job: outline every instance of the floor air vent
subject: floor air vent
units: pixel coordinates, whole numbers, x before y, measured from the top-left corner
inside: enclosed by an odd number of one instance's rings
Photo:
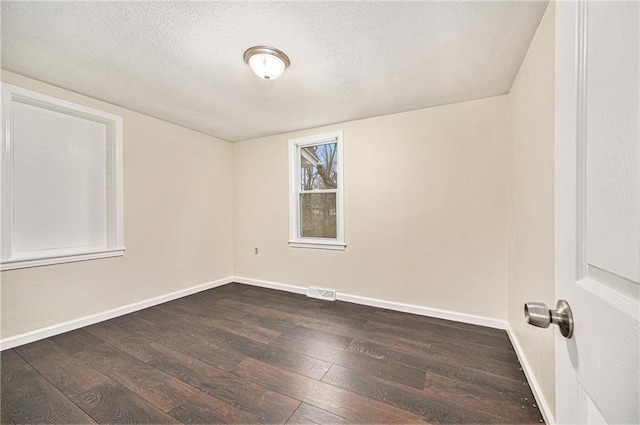
[[[326,289],[313,287],[309,287],[307,291],[307,297],[313,298],[332,301],[336,301],[336,291],[331,289]]]

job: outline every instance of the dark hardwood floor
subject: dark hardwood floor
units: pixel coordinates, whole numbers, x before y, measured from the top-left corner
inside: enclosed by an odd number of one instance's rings
[[[505,331],[340,302],[325,302],[298,295],[237,284],[231,284],[81,329],[1,352],[1,423],[339,423],[542,423],[542,418]]]

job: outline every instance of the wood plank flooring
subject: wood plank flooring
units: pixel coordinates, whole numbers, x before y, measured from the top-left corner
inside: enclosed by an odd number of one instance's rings
[[[1,359],[1,423],[340,423],[542,423],[542,418],[505,331],[340,302],[326,302],[292,294],[237,284],[230,284],[115,319],[2,352]]]

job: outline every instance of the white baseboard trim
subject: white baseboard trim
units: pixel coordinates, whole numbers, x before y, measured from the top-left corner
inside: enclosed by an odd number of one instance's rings
[[[396,302],[377,299],[337,292],[336,296],[337,300],[386,309],[437,318],[500,329],[506,329],[506,321],[497,319],[463,313],[426,307],[417,305]],[[307,294],[307,288],[301,286],[261,280],[243,277],[235,276],[232,281],[239,283],[301,294]]]
[[[306,294],[308,288],[295,285],[274,282],[261,280],[242,277],[234,276],[232,281],[238,283],[254,286],[278,290],[299,294]]]
[[[337,297],[338,300],[403,312],[442,319],[500,329],[506,329],[506,322],[502,320],[481,316],[452,311],[433,308],[423,306],[383,300],[354,295],[346,294],[338,292]]]
[[[233,282],[233,277],[228,277],[178,291],[120,307],[96,314],[54,325],[22,334],[6,338],[0,340],[0,351],[26,344],[100,322],[137,311],[160,304]]]
[[[532,369],[516,336],[511,327],[507,323],[507,333],[510,339],[526,377],[546,424],[551,425],[556,425],[555,419],[551,411],[548,403],[542,392],[540,385],[534,374]]]

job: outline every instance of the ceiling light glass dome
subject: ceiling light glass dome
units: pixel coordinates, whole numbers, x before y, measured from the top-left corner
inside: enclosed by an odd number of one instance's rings
[[[273,47],[261,46],[254,46],[244,52],[244,60],[251,68],[254,73],[259,77],[263,79],[270,80],[278,78],[290,64],[289,58],[281,51]]]

